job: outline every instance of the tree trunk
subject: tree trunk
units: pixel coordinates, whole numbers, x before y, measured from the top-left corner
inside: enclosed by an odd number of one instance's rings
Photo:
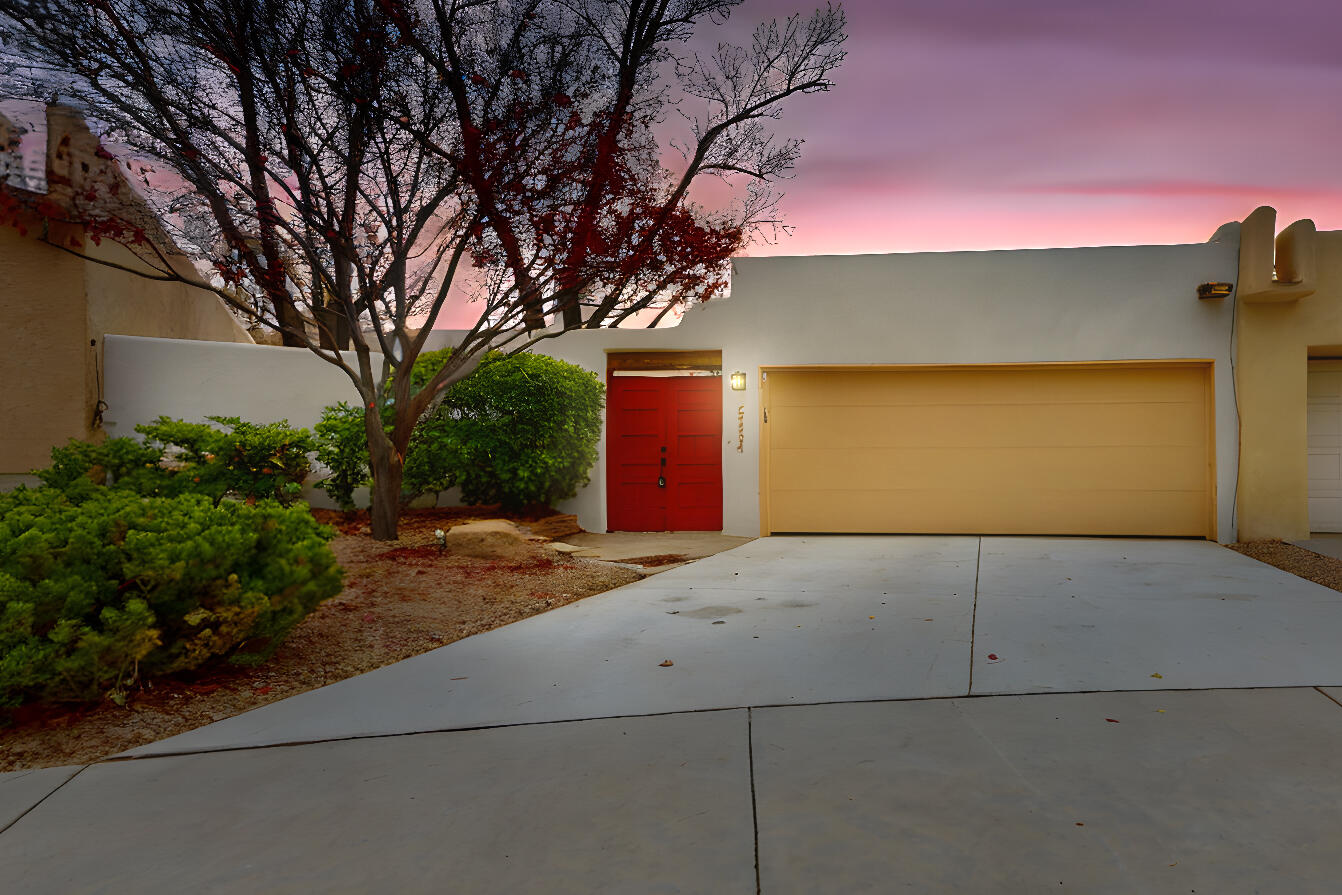
[[[316,309],[316,315],[322,326],[318,327],[319,337],[319,347],[327,349],[349,350],[351,339],[347,317],[341,308],[329,305]]]
[[[293,330],[303,331],[304,327],[303,319],[297,308],[291,302],[278,301],[273,303],[277,321],[281,326],[281,335],[282,345],[289,347],[305,347],[305,342]]]
[[[370,406],[365,409],[364,422],[370,462],[369,466],[373,481],[371,488],[371,533],[375,540],[397,540],[404,461],[403,454],[397,451],[393,440],[388,438],[382,427],[381,417],[377,410]]]
[[[390,452],[384,457],[372,460],[371,467],[373,482],[371,492],[371,533],[374,540],[396,540],[398,536],[398,525],[401,503],[403,465],[397,461],[394,452]]]

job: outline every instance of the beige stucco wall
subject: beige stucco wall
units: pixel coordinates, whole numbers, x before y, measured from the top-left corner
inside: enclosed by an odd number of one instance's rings
[[[1312,353],[1335,356],[1342,345],[1342,231],[1326,231],[1293,244],[1299,258],[1277,257],[1277,270],[1301,270],[1298,283],[1271,283],[1275,214],[1259,211],[1244,222],[1238,301],[1236,379],[1241,424],[1238,496],[1239,538],[1245,540],[1268,538],[1294,539],[1308,537],[1307,428],[1308,357]],[[1285,255],[1285,242],[1278,242],[1278,252]],[[1311,232],[1312,224],[1296,231]]]
[[[0,230],[0,311],[11,328],[6,350],[0,354],[0,374],[5,382],[18,384],[0,395],[0,476],[14,477],[48,464],[50,448],[71,438],[96,439],[104,433],[91,425],[97,400],[105,394],[103,336],[108,333],[183,339],[251,343],[251,338],[213,294],[178,283],[152,281],[130,272],[83,260],[4,226]],[[105,242],[102,247],[85,246],[91,255],[135,268],[135,258],[126,248]]]
[[[88,437],[91,408],[85,379],[91,356],[84,300],[82,262],[68,254],[24,236],[12,227],[0,227],[0,316],[8,330],[0,356],[0,382],[7,383],[0,393],[0,474],[20,474],[48,463],[50,447],[73,437]]]
[[[252,343],[250,337],[216,295],[181,283],[151,280],[122,270],[91,263],[85,266],[84,286],[88,303],[88,324],[90,333],[134,335],[185,339]],[[89,256],[136,267],[136,260],[126,248],[105,241],[101,246],[87,246]]]

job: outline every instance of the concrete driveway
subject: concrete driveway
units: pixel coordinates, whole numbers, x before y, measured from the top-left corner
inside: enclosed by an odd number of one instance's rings
[[[979,891],[1334,891],[1342,866],[1342,688],[1342,595],[1202,541],[972,537],[813,537],[763,539],[597,597],[128,753],[133,759],[0,777],[0,859],[25,891],[572,891],[652,892]]]

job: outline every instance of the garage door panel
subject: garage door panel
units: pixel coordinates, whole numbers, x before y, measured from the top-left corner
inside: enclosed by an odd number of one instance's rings
[[[774,409],[770,422],[775,449],[806,449],[838,444],[856,448],[947,447],[970,445],[993,447],[1083,446],[1165,444],[1205,446],[1206,426],[1201,403],[1088,404],[934,405],[791,406]]]
[[[891,403],[933,404],[1026,403],[1038,401],[1046,395],[1049,401],[1083,403],[1164,400],[1201,403],[1205,385],[1201,367],[1174,369],[1167,367],[1135,368],[1117,364],[1085,369],[1063,367],[1023,370],[981,368],[972,370],[815,372],[791,371],[769,371],[769,382],[775,393],[776,407],[821,404],[852,406]],[[900,377],[900,382],[881,381],[893,376]]]
[[[878,493],[864,490],[850,493],[844,507],[832,505],[817,508],[803,493],[775,491],[771,511],[774,532],[823,532],[884,533],[889,531],[946,534],[1093,535],[1098,532],[1115,536],[1186,536],[1191,528],[1205,527],[1204,514],[1181,492],[1131,493],[1029,491],[1006,495],[1002,504],[986,505],[969,495],[948,498],[939,492],[919,491]]]
[[[1012,483],[1041,487],[1085,489],[1103,481],[1106,490],[1206,490],[1202,477],[1190,475],[1204,455],[1197,447],[1161,446],[1135,447],[1076,448],[1056,447],[1010,449],[958,448],[773,450],[771,477],[781,487],[811,491],[926,488],[929,481],[939,481],[943,490],[989,494],[1000,491]]]
[[[1211,536],[1212,460],[1208,402],[1208,364],[1124,366],[834,371],[770,371],[766,383],[768,452],[764,482],[766,524],[771,531],[906,532]]]

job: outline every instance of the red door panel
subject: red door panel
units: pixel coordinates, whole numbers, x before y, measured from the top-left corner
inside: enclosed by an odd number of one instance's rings
[[[722,383],[719,377],[668,378],[670,411],[668,439],[671,445],[669,467],[668,527],[672,530],[720,530],[722,526],[721,490],[722,414]]]
[[[613,530],[646,531],[677,530],[720,530],[722,526],[721,435],[721,377],[611,377],[608,397],[607,475],[608,479],[608,529]]]
[[[665,428],[661,382],[653,378],[612,378],[608,396],[607,476],[608,480],[608,529],[615,530],[650,531],[665,529],[665,490],[657,486]]]

